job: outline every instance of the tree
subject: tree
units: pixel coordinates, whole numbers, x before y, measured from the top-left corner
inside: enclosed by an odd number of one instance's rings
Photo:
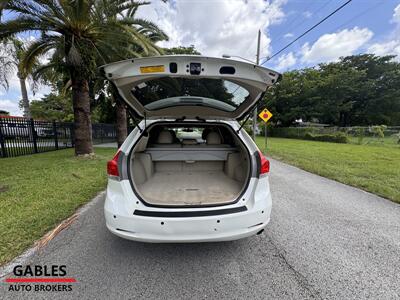
[[[13,60],[11,59],[13,54],[13,50],[11,46],[12,45],[9,45],[7,41],[3,41],[0,45],[0,85],[4,90],[8,90],[9,86],[9,78],[11,77],[15,70],[15,66]]]
[[[58,62],[62,61],[67,69],[71,83],[75,126],[75,153],[79,155],[93,152],[91,130],[90,97],[89,83],[96,75],[96,64],[97,60],[112,61],[108,58],[119,57],[122,48],[124,53],[128,52],[133,56],[138,55],[132,48],[126,49],[126,45],[134,45],[146,55],[160,52],[152,41],[136,28],[136,21],[128,18],[106,18],[103,8],[106,1],[96,0],[43,1],[9,0],[4,8],[15,13],[15,18],[0,23],[0,39],[5,39],[19,33],[35,31],[40,33],[40,37],[29,46],[24,56],[23,62],[24,68],[28,71],[32,71],[34,60],[43,55],[49,55],[60,58]],[[116,0],[111,2],[115,13],[122,16],[126,12],[137,9],[138,4],[133,1]],[[54,68],[55,66],[50,63],[45,67]]]
[[[376,56],[372,54],[361,54],[342,58],[337,62],[319,64],[317,67],[291,71],[283,74],[283,80],[267,92],[264,100],[266,105],[274,115],[275,122],[283,126],[290,126],[298,119],[305,121],[317,120],[321,123],[338,126],[372,125],[377,124],[400,125],[400,68],[400,64],[394,60],[394,56]]]
[[[11,114],[9,112],[4,110],[0,110],[0,115],[3,116],[8,116]]]
[[[137,31],[151,43],[155,44],[157,42],[163,40],[168,40],[167,36],[156,24],[144,19],[136,18],[135,14],[140,6],[149,4],[149,2],[139,2],[132,6],[122,15],[118,6],[113,5],[112,1],[102,1],[97,8],[98,14],[103,15],[107,22],[115,22],[119,20],[135,27]],[[110,98],[115,107],[112,111],[115,111],[116,129],[117,143],[119,148],[127,137],[127,115],[125,102],[121,97],[116,89],[105,81],[103,77],[98,77],[98,80],[94,84],[95,93],[98,93],[98,99],[105,99]],[[137,44],[127,44],[115,55],[110,55],[107,57],[99,57],[98,64],[102,64],[129,58],[145,56],[151,54],[140,45],[136,43]],[[156,48],[157,51],[153,51],[153,54],[161,54],[163,50]],[[99,106],[104,108],[104,105]]]
[[[155,24],[145,19],[136,18],[135,15],[140,6],[149,4],[149,2],[139,2],[134,6],[130,7],[125,13],[121,15],[118,7],[116,7],[111,1],[103,1],[98,8],[98,13],[104,15],[108,22],[114,22],[118,19],[135,27],[137,31],[154,44],[159,41],[168,39],[167,35]],[[118,148],[119,148],[127,137],[127,115],[125,103],[115,88],[102,80],[100,80],[100,84],[97,84],[99,89],[103,91],[104,84],[106,88],[105,98],[109,95],[115,105],[116,121],[116,132]],[[104,59],[102,63],[109,62],[136,57],[146,56],[150,53],[145,52],[141,45],[135,44],[126,44],[124,48],[120,49],[118,56],[110,56]],[[161,54],[162,50],[157,50],[156,54]]]
[[[196,50],[194,45],[192,45],[188,47],[181,46],[169,48],[165,48],[164,50],[165,54],[172,55],[186,54],[191,55],[201,55],[201,53]]]
[[[1,43],[0,58],[0,78],[2,87],[7,91],[9,87],[9,79],[17,70],[17,76],[19,79],[21,94],[21,100],[24,116],[27,118],[31,118],[27,88],[26,84],[26,80],[29,74],[27,73],[22,64],[23,55],[25,50],[24,42],[15,37],[11,37]],[[37,61],[33,61],[33,65],[37,65]]]
[[[3,13],[5,6],[7,3],[7,1],[0,1],[0,21],[1,21]]]
[[[31,111],[33,119],[38,119],[50,121],[71,122],[74,118],[72,106],[71,99],[69,94],[65,95],[60,94],[53,92],[45,96],[40,100],[31,100]]]

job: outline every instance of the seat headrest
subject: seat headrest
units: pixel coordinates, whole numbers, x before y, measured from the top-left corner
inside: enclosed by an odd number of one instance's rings
[[[194,145],[198,144],[196,139],[183,139],[182,142],[183,145]]]
[[[157,139],[157,143],[160,144],[172,144],[173,142],[173,137],[170,131],[164,130],[160,132]]]
[[[214,145],[221,144],[221,139],[220,135],[216,132],[211,132],[207,135],[206,139],[206,143],[210,145]]]

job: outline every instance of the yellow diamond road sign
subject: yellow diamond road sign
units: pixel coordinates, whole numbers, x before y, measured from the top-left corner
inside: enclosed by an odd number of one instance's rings
[[[264,110],[260,112],[259,117],[265,122],[266,122],[273,116],[271,112],[267,109],[264,109]]]

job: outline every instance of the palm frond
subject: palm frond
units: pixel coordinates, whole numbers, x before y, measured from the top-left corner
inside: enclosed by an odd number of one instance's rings
[[[39,19],[31,17],[25,16],[22,16],[0,23],[0,40],[3,40],[9,38],[14,35],[18,33],[26,32],[31,31],[41,31],[46,29],[46,26]]]
[[[52,49],[56,48],[60,38],[55,36],[43,36],[37,40],[30,44],[30,45],[23,54],[22,58],[20,63],[21,67],[20,69],[26,74],[30,74],[34,66],[38,62],[39,58],[47,53]]]

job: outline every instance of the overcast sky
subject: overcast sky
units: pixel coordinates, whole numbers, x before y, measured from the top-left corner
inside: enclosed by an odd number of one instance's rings
[[[261,56],[266,57],[273,54],[346,1],[342,0],[277,0],[271,1],[253,0],[171,0],[166,3],[159,0],[153,0],[151,4],[143,7],[138,12],[138,17],[149,19],[159,25],[170,37],[169,41],[161,43],[160,46],[194,45],[202,54],[212,56],[221,56],[222,54],[239,55],[251,60],[255,60],[257,34],[258,29],[262,30],[261,45]],[[343,56],[360,53],[374,53],[378,55],[397,54],[400,61],[400,0],[354,0],[349,5],[275,58],[265,63],[267,67],[283,71],[315,65],[322,62],[334,61]],[[0,90],[0,108],[10,111],[12,115],[22,115],[17,105],[20,98],[19,83],[15,75],[12,81],[9,91]],[[44,88],[30,99],[37,99],[49,92],[48,88]]]

